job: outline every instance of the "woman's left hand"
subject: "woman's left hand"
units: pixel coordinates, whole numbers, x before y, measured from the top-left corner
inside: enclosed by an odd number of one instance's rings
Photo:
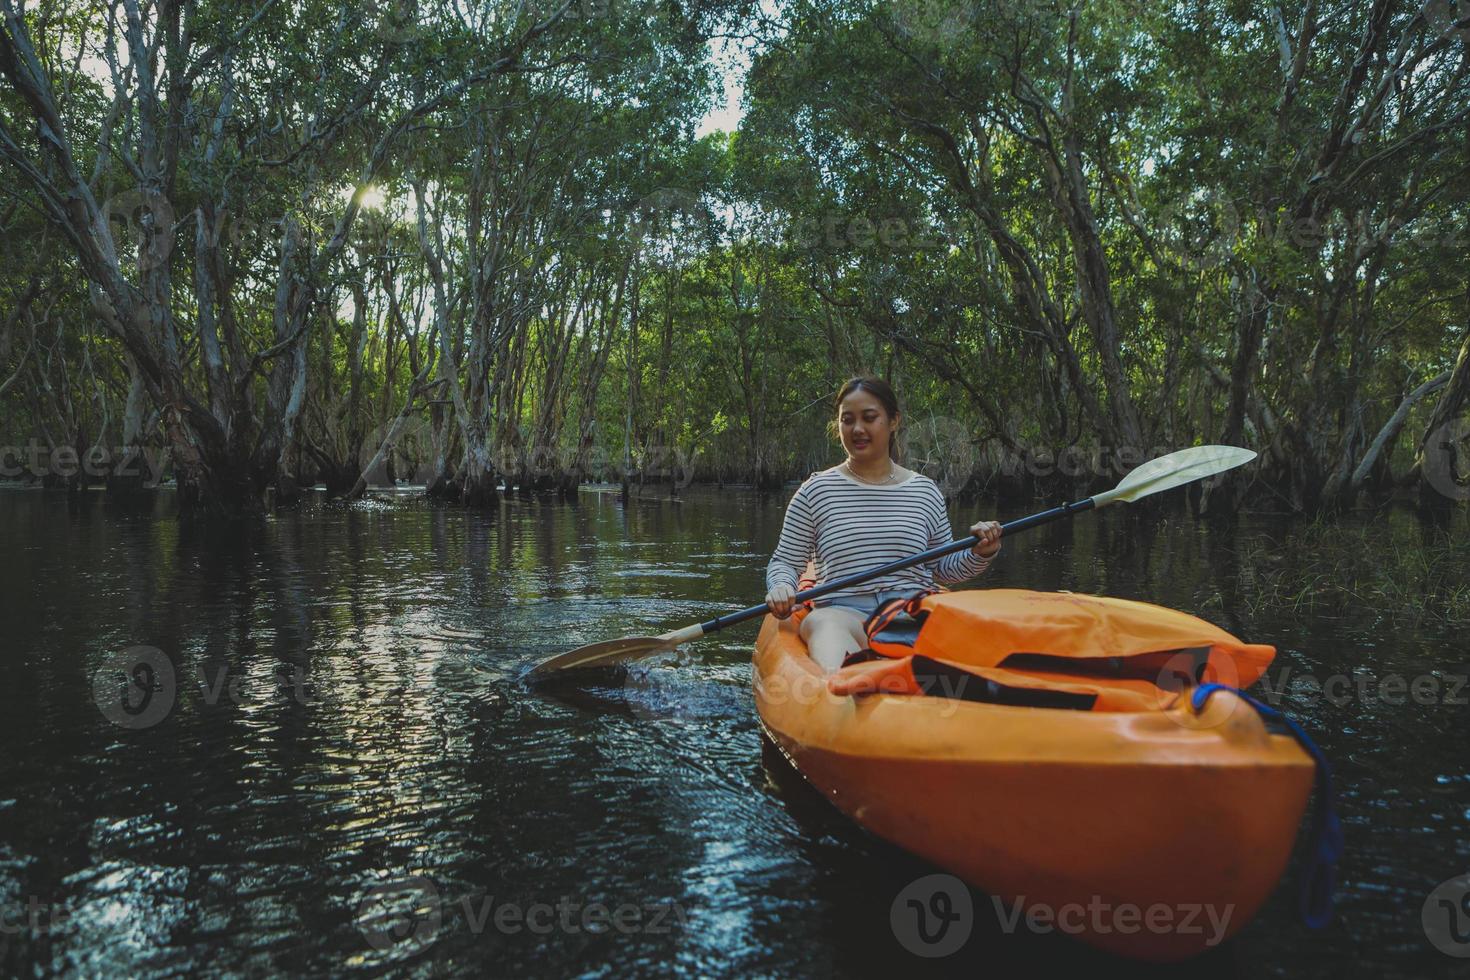
[[[979,521],[970,528],[970,534],[978,539],[977,543],[971,549],[974,554],[987,559],[992,557],[1000,550],[1002,533],[1001,525],[994,521]]]

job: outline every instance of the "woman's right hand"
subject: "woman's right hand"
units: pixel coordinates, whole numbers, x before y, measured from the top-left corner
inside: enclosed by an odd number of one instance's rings
[[[786,619],[791,615],[794,607],[795,590],[787,585],[782,584],[774,587],[769,591],[766,597],[766,604],[773,614],[779,619]]]

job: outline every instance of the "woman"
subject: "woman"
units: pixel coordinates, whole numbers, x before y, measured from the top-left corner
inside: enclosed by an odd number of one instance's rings
[[[907,557],[952,540],[942,492],[932,480],[897,464],[894,437],[900,422],[900,411],[892,388],[880,378],[864,377],[851,379],[837,395],[837,429],[847,457],[843,463],[811,475],[789,503],[779,541],[767,571],[767,605],[779,619],[792,614],[798,580],[812,560],[819,584]],[[799,628],[813,658],[827,673],[838,669],[846,656],[867,646],[863,622],[878,606],[880,593],[909,593],[941,583],[958,583],[982,574],[1000,548],[1001,528],[995,521],[980,521],[969,529],[977,539],[974,548],[820,597]]]

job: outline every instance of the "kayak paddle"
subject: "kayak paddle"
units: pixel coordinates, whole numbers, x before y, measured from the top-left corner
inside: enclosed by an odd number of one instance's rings
[[[1209,445],[1185,449],[1151,460],[1134,469],[1113,489],[1001,525],[1003,536],[1120,501],[1132,503],[1148,496],[1233,469],[1255,458],[1256,452],[1231,446]],[[733,625],[764,615],[769,610],[765,603],[658,636],[628,637],[591,644],[549,658],[534,666],[526,677],[533,680],[555,673],[584,668],[603,667],[653,655]],[[966,536],[935,548],[796,593],[793,601],[800,603],[975,546],[974,536]]]

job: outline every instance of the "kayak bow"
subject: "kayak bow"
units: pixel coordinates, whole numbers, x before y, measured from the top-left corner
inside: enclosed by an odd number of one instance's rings
[[[1273,733],[1239,696],[1222,689],[1197,712],[1188,696],[1162,696],[1155,711],[1068,710],[883,693],[855,697],[830,694],[827,677],[810,657],[794,622],[767,617],[757,640],[753,674],[754,695],[763,729],[798,771],[844,813],[871,832],[947,870],[999,899],[1049,911],[1059,930],[1115,953],[1156,961],[1182,960],[1239,931],[1271,894],[1288,862],[1314,780],[1314,762],[1292,736]],[[1172,928],[1149,928],[1144,917],[1153,912]],[[1071,912],[1071,930],[1056,917]]]

